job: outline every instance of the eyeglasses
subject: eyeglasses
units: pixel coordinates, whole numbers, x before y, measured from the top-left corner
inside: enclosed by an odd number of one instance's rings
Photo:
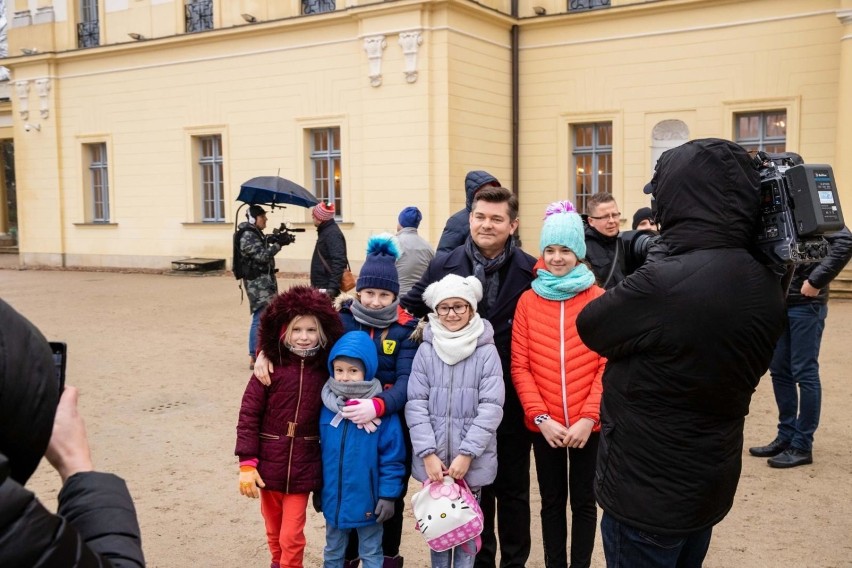
[[[596,220],[612,220],[616,221],[620,219],[621,215],[619,211],[608,215],[600,216],[596,216],[588,215],[588,218]]]
[[[439,316],[443,317],[448,315],[451,311],[458,315],[462,315],[466,313],[469,307],[469,304],[460,304],[456,305],[450,306],[443,305],[436,307],[435,311]]]

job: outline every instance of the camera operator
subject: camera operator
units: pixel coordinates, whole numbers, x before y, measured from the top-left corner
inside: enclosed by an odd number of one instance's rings
[[[618,261],[618,238],[620,227],[620,214],[616,201],[611,194],[601,192],[592,195],[586,202],[585,229],[585,241],[587,249],[587,259],[591,265],[597,281],[600,286],[606,289],[611,289],[626,277]]]
[[[242,278],[249,301],[252,318],[249,334],[248,346],[250,358],[250,369],[253,369],[255,359],[258,328],[262,311],[278,292],[274,257],[284,245],[292,243],[294,238],[285,231],[266,236],[263,232],[267,225],[266,211],[258,205],[251,205],[246,213],[247,221],[241,223],[235,235],[235,269]]]
[[[581,339],[591,349],[608,359],[603,378],[600,443],[594,494],[604,512],[600,526],[608,567],[700,567],[710,544],[713,526],[725,517],[732,506],[741,471],[744,421],[754,390],[769,365],[775,345],[783,330],[785,316],[783,292],[775,274],[752,255],[760,208],[760,175],[745,149],[727,140],[702,138],[664,152],[658,163],[653,190],[666,256],[646,264],[584,309],[576,320]]]
[[[145,565],[141,544],[140,530],[133,502],[125,482],[113,474],[94,471],[85,425],[77,410],[78,390],[69,386],[61,392],[48,343],[35,327],[6,303],[0,300],[0,431],[0,566],[37,568],[60,567],[74,568],[141,567]],[[43,455],[63,479],[56,514],[50,513],[24,485],[37,467]]]

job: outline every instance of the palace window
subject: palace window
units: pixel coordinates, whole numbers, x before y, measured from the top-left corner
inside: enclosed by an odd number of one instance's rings
[[[87,221],[93,223],[110,223],[109,185],[108,176],[108,160],[106,143],[83,144],[85,158],[88,162],[87,185],[88,194],[86,200],[89,206],[88,217]]]
[[[314,14],[334,11],[336,9],[335,0],[302,0],[302,14]]]
[[[734,131],[735,141],[749,151],[763,151],[773,153],[781,153],[786,151],[786,133],[787,115],[785,109],[759,112],[741,113],[734,115]]]
[[[196,136],[195,138],[198,160],[198,173],[199,193],[201,200],[201,222],[224,222],[224,193],[223,170],[222,143],[221,135]]]
[[[313,189],[314,194],[319,200],[333,203],[335,207],[336,217],[341,218],[343,214],[342,183],[341,176],[341,139],[339,126],[330,128],[313,129],[309,131],[311,144],[310,158],[312,171]]]
[[[213,29],[213,0],[191,0],[185,4],[185,24],[186,32],[195,32]]]
[[[603,192],[612,193],[612,122],[583,124],[573,126],[573,151],[572,158],[575,175],[574,202],[578,211],[583,213],[586,209],[586,200],[593,194]]]
[[[79,21],[77,25],[77,41],[78,47],[83,48],[94,47],[99,45],[99,25],[98,0],[81,0],[79,7]]]

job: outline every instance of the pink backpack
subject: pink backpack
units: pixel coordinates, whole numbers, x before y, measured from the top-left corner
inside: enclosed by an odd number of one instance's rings
[[[441,482],[426,481],[423,488],[412,496],[412,506],[417,523],[414,527],[420,531],[430,548],[437,552],[442,552],[461,545],[470,554],[475,554],[481,547],[480,535],[483,529],[484,516],[478,502],[464,480],[455,480],[446,474]]]

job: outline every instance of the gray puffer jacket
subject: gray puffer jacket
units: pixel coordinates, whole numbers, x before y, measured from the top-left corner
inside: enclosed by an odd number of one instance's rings
[[[485,330],[478,340],[476,349],[472,355],[452,366],[445,363],[437,356],[432,344],[433,335],[430,327],[425,327],[423,341],[416,354],[408,384],[408,400],[405,410],[413,451],[412,476],[421,482],[427,479],[423,458],[434,453],[447,468],[460,453],[474,458],[465,479],[469,486],[476,488],[493,483],[497,470],[497,452],[496,431],[502,419],[505,390],[500,359],[493,340],[493,327],[484,319]]]

